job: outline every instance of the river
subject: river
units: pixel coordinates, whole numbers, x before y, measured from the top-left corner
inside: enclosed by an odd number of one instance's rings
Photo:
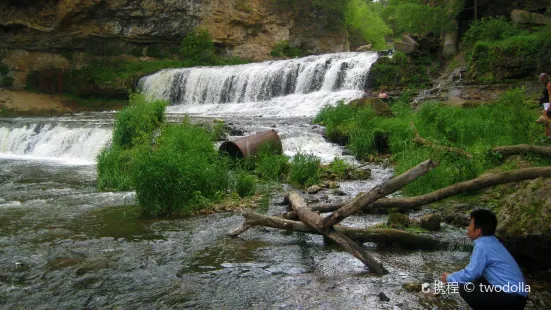
[[[442,272],[460,269],[468,263],[470,254],[467,250],[410,251],[365,244],[390,272],[383,277],[370,274],[362,263],[337,247],[325,245],[320,236],[284,232],[273,229],[252,229],[237,238],[228,238],[226,233],[243,223],[240,214],[230,212],[176,219],[162,218],[156,219],[142,218],[136,213],[134,192],[96,192],[95,155],[110,143],[114,112],[104,112],[55,117],[0,118],[0,309],[72,309],[76,308],[167,309],[447,309],[467,308],[458,294],[436,295],[407,292],[402,285],[412,282],[433,284]],[[343,156],[343,148],[325,141],[319,126],[311,125],[311,118],[325,104],[334,104],[339,98],[346,101],[361,95],[371,63],[376,59],[376,54],[342,53],[284,61],[227,67],[166,70],[142,79],[142,88],[150,95],[171,100],[172,104],[167,110],[169,121],[178,121],[185,113],[209,121],[211,117],[222,118],[236,132],[247,134],[274,128],[281,137],[285,154],[291,156],[299,152],[310,152],[329,162],[336,156]],[[312,199],[346,199],[371,188],[392,176],[392,169],[373,165],[370,180],[341,182],[340,188],[347,196],[338,197],[329,192],[312,195]],[[386,215],[364,215],[350,217],[343,224],[362,227],[386,221]],[[464,230],[446,225],[435,237],[465,242]],[[282,191],[272,197],[267,213],[273,215],[284,213]],[[529,308],[542,309],[540,304],[551,301],[548,292],[541,292]],[[411,215],[417,217],[428,212],[424,210]]]

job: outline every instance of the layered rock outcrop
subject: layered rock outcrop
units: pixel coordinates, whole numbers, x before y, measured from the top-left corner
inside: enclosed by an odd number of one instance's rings
[[[328,17],[321,12],[294,12],[277,9],[272,0],[146,0],[142,1],[122,0],[29,0],[19,1],[11,0],[0,3],[0,48],[59,53],[78,51],[99,55],[116,55],[124,53],[137,56],[144,55],[148,48],[168,49],[177,47],[186,34],[198,27],[207,29],[220,49],[231,55],[258,60],[268,59],[270,51],[275,44],[282,41],[289,41],[304,48],[312,53],[335,52],[348,50],[345,28],[327,30]]]

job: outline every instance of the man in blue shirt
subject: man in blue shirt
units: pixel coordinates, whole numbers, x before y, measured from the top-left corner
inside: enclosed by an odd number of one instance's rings
[[[516,261],[494,235],[497,225],[497,218],[492,211],[484,209],[475,209],[470,213],[471,219],[467,232],[467,236],[474,241],[474,247],[470,262],[466,268],[453,273],[443,273],[441,277],[442,282],[458,283],[460,295],[469,305],[473,309],[524,309],[530,289],[525,283],[523,275]]]

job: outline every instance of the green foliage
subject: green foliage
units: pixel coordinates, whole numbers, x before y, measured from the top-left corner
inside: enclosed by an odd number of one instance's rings
[[[500,41],[477,41],[474,45],[471,59],[469,64],[473,73],[479,77],[487,77],[489,74],[497,79],[531,74],[531,72],[544,70],[551,62],[549,55],[551,51],[551,37],[547,34],[541,32],[532,34],[512,36]]]
[[[131,175],[132,162],[134,153],[131,151],[121,149],[117,147],[103,149],[97,158],[97,186],[99,191],[127,191],[132,189],[133,185]]]
[[[330,172],[336,175],[340,179],[345,179],[347,173],[351,167],[346,161],[341,158],[335,157],[333,161],[330,165]]]
[[[234,186],[235,190],[238,195],[242,198],[250,196],[255,194],[256,186],[256,178],[252,175],[245,171],[240,171],[235,175]]]
[[[427,57],[420,57],[412,59],[411,63],[409,62],[406,54],[402,52],[397,52],[390,58],[381,58],[371,67],[370,74],[376,77],[373,81],[371,87],[375,88],[380,87],[395,87],[399,85],[407,86],[411,88],[419,88],[429,86],[432,82],[431,75],[434,75],[438,73],[438,62],[434,61]]]
[[[392,34],[392,30],[387,25],[376,11],[373,5],[362,0],[349,0],[346,6],[345,13],[345,19],[347,27],[351,30],[358,33],[362,36],[366,43],[372,43],[374,49],[387,49],[385,36]]]
[[[516,28],[514,24],[506,20],[502,15],[498,17],[493,17],[483,18],[479,20],[475,20],[464,35],[463,42],[465,46],[471,46],[478,41],[495,41],[504,39],[513,36],[521,34],[521,30]]]
[[[348,125],[350,120],[351,120],[355,117],[356,111],[350,106],[341,101],[340,101],[334,106],[328,105],[323,107],[313,120],[313,122],[325,126],[325,134],[328,139],[333,142],[338,143],[346,142],[349,131]]]
[[[405,32],[418,35],[425,35],[431,32],[440,33],[455,27],[454,20],[454,16],[460,12],[461,6],[450,8],[447,5],[447,1],[432,1],[427,5],[425,1],[417,0],[390,0],[388,4],[382,12],[383,19],[392,27],[395,33],[401,33]],[[462,1],[457,2],[462,6]]]
[[[207,64],[215,62],[215,50],[213,42],[211,37],[207,30],[200,29],[196,31],[189,33],[182,41],[181,45],[180,50],[184,58],[192,60],[198,63],[203,63]]]
[[[256,158],[256,170],[258,175],[262,177],[262,179],[270,181],[278,181],[282,179],[288,173],[289,169],[289,160],[287,156],[279,154],[278,150],[274,147],[269,144],[264,144],[261,148]]]
[[[307,187],[318,183],[319,181],[320,159],[312,154],[307,154],[297,153],[293,158],[289,176],[291,184],[298,186],[302,186]]]
[[[497,164],[501,159],[491,155],[490,149],[499,145],[535,144],[543,134],[542,130],[534,121],[537,117],[537,112],[525,100],[522,89],[512,89],[504,94],[500,100],[494,103],[470,108],[462,108],[450,106],[435,102],[425,102],[417,112],[412,110],[405,100],[400,99],[391,106],[396,118],[376,117],[370,108],[363,108],[357,111],[352,119],[342,119],[346,124],[338,122],[333,126],[344,126],[348,128],[349,138],[348,149],[359,158],[366,158],[370,155],[378,153],[380,148],[377,144],[377,135],[385,134],[393,161],[397,163],[395,169],[397,174],[401,173],[429,158],[441,162],[439,166],[407,186],[402,190],[409,195],[419,195],[462,181],[476,177],[489,168]],[[441,146],[450,146],[462,149],[472,154],[473,158],[469,159],[460,153],[418,145],[411,140],[414,136],[412,122],[421,136],[425,139]],[[319,113],[326,119],[332,118],[327,110]]]
[[[192,211],[207,207],[212,199],[217,199],[229,188],[228,165],[226,161],[220,159],[216,151],[213,147],[212,135],[204,129],[192,124],[186,120],[181,124],[166,126],[162,132],[155,150],[144,150],[138,153],[133,163],[132,176],[136,191],[138,201],[144,212],[153,216],[161,216],[175,214],[188,214]]]
[[[154,130],[158,128],[160,124],[164,121],[164,107],[169,104],[163,100],[149,100],[143,95],[138,93],[130,94],[130,105],[115,116],[115,125],[113,133],[113,143],[115,147],[119,147],[123,149],[128,149],[140,144],[147,143],[151,140]]]
[[[298,47],[291,47],[288,42],[289,41],[283,41],[278,43],[273,47],[273,48],[270,54],[271,56],[278,57],[300,57],[306,53]]]

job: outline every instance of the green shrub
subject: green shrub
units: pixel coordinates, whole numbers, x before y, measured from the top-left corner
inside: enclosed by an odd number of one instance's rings
[[[508,38],[520,34],[522,31],[516,28],[514,24],[506,20],[502,15],[498,17],[489,17],[474,21],[464,35],[463,42],[466,46],[471,46],[478,41],[496,41]]]
[[[319,158],[312,154],[306,154],[298,153],[293,157],[289,176],[291,184],[299,186],[303,186],[307,187],[311,185],[317,184],[319,181],[319,171],[321,162]]]
[[[235,182],[234,187],[236,192],[239,196],[243,198],[249,196],[254,195],[256,190],[256,178],[252,175],[244,171],[242,171],[237,173],[235,177]]]
[[[161,216],[175,214],[188,214],[195,210],[207,207],[212,200],[220,197],[229,187],[227,162],[219,157],[213,146],[212,135],[206,130],[184,120],[183,124],[167,126],[163,129],[155,150],[145,150],[138,153],[133,164],[132,175],[136,190],[137,198],[144,212],[153,216]]]
[[[134,153],[131,151],[123,150],[116,147],[113,147],[102,150],[97,158],[97,187],[99,191],[127,191],[133,189],[133,185],[131,175],[133,157]]]
[[[462,1],[458,1],[458,7],[448,8],[448,1],[432,1],[428,4],[422,3],[425,1],[409,0],[390,0],[383,10],[382,15],[387,24],[391,25],[395,33],[401,33],[405,32],[417,35],[425,35],[431,32],[438,33],[455,28],[454,20],[455,15],[461,11],[463,5]]]
[[[329,140],[336,143],[343,143],[347,142],[349,134],[349,129],[348,125],[351,120],[355,118],[356,114],[356,110],[342,101],[340,101],[334,106],[328,105],[323,107],[314,118],[313,122],[325,126],[325,134],[328,139]]]
[[[331,173],[335,174],[340,179],[345,179],[347,174],[347,173],[351,167],[346,161],[341,158],[335,157],[333,161],[330,165],[330,169]]]
[[[182,41],[180,48],[181,54],[185,59],[189,59],[195,62],[207,64],[215,62],[215,50],[213,42],[211,37],[207,30],[201,29],[194,32],[189,33]]]
[[[136,145],[150,142],[154,131],[164,120],[164,109],[168,102],[161,100],[149,100],[142,94],[135,93],[130,95],[130,105],[117,114],[115,118],[115,124],[113,134],[113,142],[114,146],[126,149],[131,148]]]
[[[305,54],[304,53],[301,49],[297,47],[293,47],[289,45],[288,41],[283,41],[276,44],[271,51],[270,55],[276,57],[289,57],[293,58],[296,57],[300,57]]]
[[[347,4],[345,12],[345,19],[347,27],[360,35],[364,39],[366,43],[371,43],[374,49],[385,49],[387,48],[385,36],[392,34],[392,31],[382,19],[374,7],[376,4],[366,2],[362,0],[350,0]]]

